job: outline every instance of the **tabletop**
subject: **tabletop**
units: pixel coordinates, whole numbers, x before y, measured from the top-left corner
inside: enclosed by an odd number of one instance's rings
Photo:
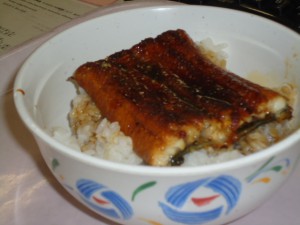
[[[79,203],[70,195],[65,191],[48,169],[41,156],[37,145],[33,137],[23,124],[18,115],[13,102],[12,87],[14,79],[19,68],[27,57],[41,44],[54,35],[68,27],[72,26],[80,22],[100,15],[103,8],[99,9],[89,14],[65,24],[17,48],[0,58],[0,224],[11,225],[57,225],[61,224],[68,225],[81,224],[94,225],[116,225],[97,215]],[[250,225],[254,224],[275,225],[295,225],[299,224],[300,203],[300,165],[298,165],[286,183],[267,201],[261,206],[251,213],[236,221],[229,224],[233,225]],[[153,1],[145,4],[161,4]]]

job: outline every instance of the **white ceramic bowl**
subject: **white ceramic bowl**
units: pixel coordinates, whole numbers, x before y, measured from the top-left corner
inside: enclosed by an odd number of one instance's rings
[[[68,128],[67,114],[70,109],[70,101],[76,95],[74,86],[66,81],[80,64],[99,59],[122,49],[127,48],[147,37],[154,36],[166,30],[180,28],[186,30],[195,41],[210,37],[217,43],[228,43],[227,53],[229,57],[228,68],[243,77],[258,70],[267,85],[278,85],[283,82],[292,82],[298,89],[300,85],[300,35],[274,22],[249,14],[225,9],[199,6],[185,6],[164,4],[158,5],[129,4],[121,7],[110,8],[103,11],[102,16],[83,23],[64,31],[47,42],[31,55],[21,68],[15,82],[14,97],[17,109],[22,119],[35,137],[45,161],[56,178],[74,197],[92,210],[118,223],[134,225],[153,224],[223,224],[236,219],[252,211],[269,198],[286,180],[299,159],[299,150],[300,134],[299,129],[279,143],[265,150],[247,157],[219,164],[188,168],[159,168],[119,164],[95,158],[70,149],[52,138],[46,131],[55,126]],[[298,107],[294,115],[295,119],[300,118]]]

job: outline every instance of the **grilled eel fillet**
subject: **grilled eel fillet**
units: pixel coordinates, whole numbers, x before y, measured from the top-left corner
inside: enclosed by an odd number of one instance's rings
[[[130,49],[121,51],[111,55],[105,59],[94,62],[89,62],[79,67],[73,75],[74,80],[87,92],[105,117],[111,121],[118,121],[123,132],[132,138],[135,152],[149,165],[162,166],[180,164],[181,156],[192,146],[204,147],[208,145],[217,149],[230,146],[246,133],[258,126],[271,121],[281,121],[292,118],[292,111],[285,98],[273,91],[250,82],[238,76],[215,65],[200,53],[199,49],[184,30],[169,30],[154,38],[148,38],[135,45]]]

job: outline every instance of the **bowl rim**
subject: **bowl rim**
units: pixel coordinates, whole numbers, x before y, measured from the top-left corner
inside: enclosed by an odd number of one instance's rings
[[[71,27],[55,35],[35,50],[25,61],[18,72],[14,84],[14,101],[18,114],[26,126],[32,133],[39,144],[37,138],[41,139],[58,152],[79,162],[92,166],[121,173],[126,173],[147,176],[186,176],[186,174],[193,175],[200,175],[232,170],[266,160],[273,156],[279,154],[296,143],[300,141],[300,129],[298,128],[285,138],[279,142],[263,150],[241,158],[231,160],[224,162],[200,166],[184,167],[154,167],[143,165],[133,165],[123,164],[94,157],[77,151],[61,143],[53,138],[34,121],[29,114],[25,106],[23,92],[21,94],[23,75],[26,71],[27,66],[30,60],[36,53],[44,48],[48,41],[74,27],[73,25]],[[159,7],[166,7],[174,9],[178,9],[178,7],[186,7],[184,8],[197,7],[208,8],[211,10],[224,10],[233,12],[239,14],[250,14],[250,13],[229,9],[207,6],[195,6],[166,2],[157,2],[139,3],[134,2],[130,3],[106,7],[102,11],[99,16],[80,23],[78,25],[85,23],[103,16],[124,11],[136,9],[153,9]],[[251,14],[251,16],[266,21],[271,24],[276,26],[280,26],[295,35],[300,39],[300,36],[293,30],[266,18]]]

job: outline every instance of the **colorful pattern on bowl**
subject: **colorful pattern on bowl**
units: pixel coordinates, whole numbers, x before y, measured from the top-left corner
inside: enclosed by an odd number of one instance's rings
[[[235,207],[239,199],[242,187],[240,182],[235,178],[231,176],[222,175],[217,177],[211,177],[190,182],[178,185],[170,188],[165,195],[165,202],[159,202],[159,205],[162,209],[164,214],[171,220],[179,223],[188,224],[202,224],[219,218],[224,210],[225,208],[227,214]],[[219,198],[219,197],[223,197],[226,203],[218,206],[214,208],[203,211],[196,210],[194,211],[188,211],[184,210],[184,206],[190,202],[196,206],[203,208],[207,208],[204,206],[209,206],[211,202]],[[192,195],[198,188],[207,188],[217,194],[203,198]]]
[[[171,221],[176,223],[193,225],[194,224],[204,224],[216,220],[224,215],[229,215],[237,205],[243,192],[243,183],[256,184],[261,183],[266,184],[270,183],[275,176],[282,175],[287,175],[291,170],[292,160],[287,158],[277,160],[273,157],[265,162],[248,176],[241,180],[239,178],[231,176],[225,174],[214,177],[209,177],[188,182],[176,184],[169,188],[164,195],[164,199],[160,199],[157,204],[164,216]],[[66,188],[78,195],[85,204],[102,215],[108,218],[119,221],[129,221],[134,215],[134,204],[138,195],[150,194],[144,191],[150,189],[158,185],[158,181],[149,181],[144,183],[133,189],[130,198],[124,197],[104,184],[88,179],[82,178],[77,180],[75,186],[62,182]],[[53,158],[50,165],[54,174],[60,166],[59,159]],[[152,219],[140,218],[141,222],[154,225],[164,225]],[[205,196],[199,196],[199,192],[206,193]],[[64,176],[60,174],[59,177],[64,180]]]
[[[76,182],[76,187],[80,194],[80,195],[85,203],[100,213],[105,215],[111,218],[127,220],[131,218],[133,214],[133,210],[129,203],[124,199],[116,192],[111,190],[105,186],[94,181],[85,179],[81,179]]]

